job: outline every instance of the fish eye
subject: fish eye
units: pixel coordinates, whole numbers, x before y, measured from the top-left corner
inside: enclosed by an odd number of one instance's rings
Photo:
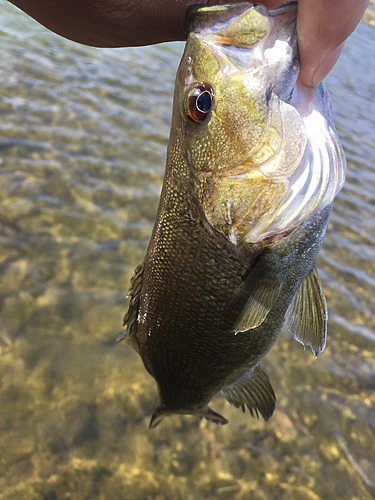
[[[188,90],[185,96],[184,103],[184,109],[187,116],[193,121],[197,123],[203,123],[209,118],[211,109],[212,109],[213,97],[214,97],[213,90],[209,85],[203,83],[199,83]]]

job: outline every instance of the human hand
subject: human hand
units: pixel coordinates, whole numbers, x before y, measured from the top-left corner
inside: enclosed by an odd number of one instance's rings
[[[231,0],[82,0],[10,0],[16,5],[48,28],[65,37],[84,44],[102,47],[113,47],[136,46],[186,39],[185,16],[188,6],[198,3],[203,4],[231,3]],[[297,23],[299,50],[301,68],[299,78],[301,84],[308,87],[315,86],[330,72],[340,55],[346,39],[356,27],[370,0],[299,0]],[[260,0],[269,8],[275,8],[282,4],[284,0]]]
[[[342,52],[346,40],[359,23],[370,0],[299,0],[297,22],[298,41],[300,62],[301,67],[298,81],[304,86],[315,87],[332,70]]]

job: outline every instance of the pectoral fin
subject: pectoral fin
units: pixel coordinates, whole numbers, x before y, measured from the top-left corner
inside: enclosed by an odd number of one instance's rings
[[[245,404],[253,417],[255,415],[259,418],[258,411],[266,421],[271,417],[275,408],[276,397],[270,383],[267,375],[257,366],[250,372],[234,382],[230,385],[221,391],[224,396],[230,404],[237,408],[241,407],[245,412]]]
[[[258,326],[262,324],[271,309],[275,303],[280,291],[281,282],[270,279],[264,279],[259,282],[257,287],[248,299],[243,310],[239,316],[234,326],[234,332],[243,332],[248,330],[257,328]]]
[[[293,338],[303,344],[305,348],[309,345],[316,357],[324,350],[326,343],[328,314],[326,301],[324,293],[316,267],[314,267],[301,283],[293,301],[289,307],[286,316],[286,324]]]
[[[233,325],[230,329],[236,333],[243,332],[256,328],[263,323],[269,312],[275,303],[279,295],[285,276],[275,275],[260,259],[249,273],[235,291],[227,306],[224,311],[224,321],[227,322],[233,317]]]

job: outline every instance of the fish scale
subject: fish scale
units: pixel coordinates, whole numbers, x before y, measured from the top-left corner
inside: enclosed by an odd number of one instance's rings
[[[285,322],[296,340],[310,346],[316,356],[325,348],[327,328],[327,306],[315,263],[324,239],[334,197],[343,185],[345,161],[332,121],[327,94],[323,84],[313,91],[299,89],[297,82],[299,68],[296,35],[297,2],[291,2],[270,12],[263,6],[249,3],[191,8],[188,15],[189,36],[176,78],[172,124],[165,177],[155,224],[144,262],[135,272],[129,294],[131,300],[118,341],[126,338],[140,355],[146,368],[157,382],[159,402],[149,425],[154,428],[165,416],[173,414],[192,414],[223,425],[227,420],[207,406],[213,396],[220,391],[232,405],[268,419],[274,411],[276,398],[268,377],[258,365],[274,344]]]

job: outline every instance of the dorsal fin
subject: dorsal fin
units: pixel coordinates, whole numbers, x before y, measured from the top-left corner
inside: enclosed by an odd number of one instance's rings
[[[271,417],[275,408],[276,398],[268,377],[258,365],[252,370],[221,391],[223,395],[231,405],[237,408],[241,407],[245,412],[245,404],[253,417],[255,415],[259,418],[258,411],[266,421]]]
[[[308,275],[303,279],[295,296],[286,313],[286,324],[293,338],[303,344],[305,348],[309,345],[316,357],[323,351],[326,345],[328,312],[325,296],[316,267],[315,265]]]
[[[125,338],[132,338],[136,331],[139,302],[140,293],[142,285],[144,266],[144,262],[142,262],[134,271],[133,275],[130,282],[131,284],[128,292],[128,296],[130,299],[128,310],[124,317],[123,322],[124,329],[117,335],[116,342],[119,342]]]

